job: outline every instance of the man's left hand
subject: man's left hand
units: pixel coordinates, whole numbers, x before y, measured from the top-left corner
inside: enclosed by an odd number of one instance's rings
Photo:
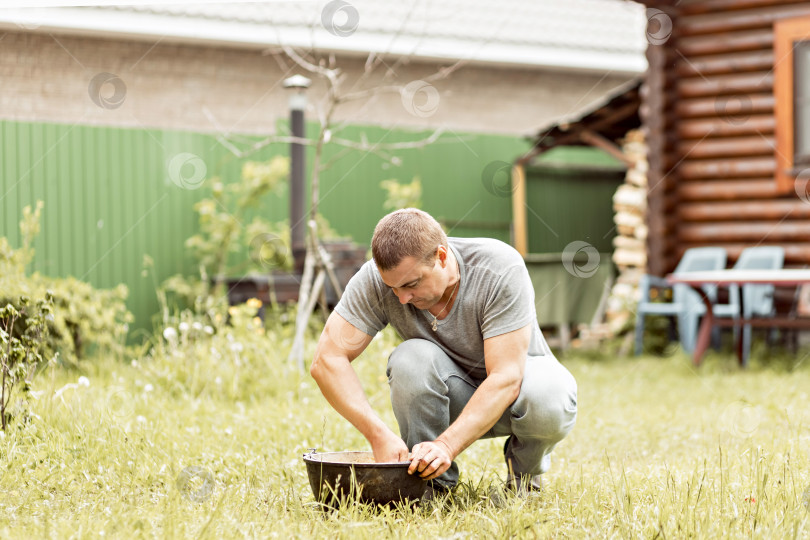
[[[423,442],[415,445],[412,450],[412,460],[408,470],[409,474],[419,473],[420,477],[426,480],[432,480],[447,471],[452,463],[453,457],[450,449],[448,445],[441,440]]]

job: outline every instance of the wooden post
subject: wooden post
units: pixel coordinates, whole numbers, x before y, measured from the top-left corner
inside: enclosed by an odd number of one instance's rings
[[[518,162],[513,165],[511,177],[512,183],[513,243],[515,248],[524,258],[528,252],[527,224],[526,211],[526,184],[524,163]]]

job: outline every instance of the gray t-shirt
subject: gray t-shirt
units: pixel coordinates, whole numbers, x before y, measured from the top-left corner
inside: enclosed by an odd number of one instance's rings
[[[521,255],[512,247],[498,240],[483,238],[449,238],[449,245],[458,262],[461,276],[457,298],[447,316],[439,321],[436,333],[430,328],[434,317],[426,310],[419,309],[410,304],[402,305],[391,289],[385,285],[373,260],[367,262],[350,281],[336,309],[337,313],[358,329],[372,336],[390,324],[404,340],[416,338],[426,339],[438,345],[458,364],[464,368],[475,378],[481,380],[486,377],[484,358],[484,340],[522,328],[528,324],[533,325],[528,353],[529,357],[552,355],[536,321],[533,286]]]

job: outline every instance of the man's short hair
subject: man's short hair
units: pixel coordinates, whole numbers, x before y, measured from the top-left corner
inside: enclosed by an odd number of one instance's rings
[[[415,208],[407,208],[392,212],[381,219],[375,228],[372,240],[372,255],[378,268],[383,271],[387,271],[397,267],[404,258],[413,257],[427,265],[432,265],[439,245],[448,246],[448,240],[446,235],[437,221],[427,213]]]

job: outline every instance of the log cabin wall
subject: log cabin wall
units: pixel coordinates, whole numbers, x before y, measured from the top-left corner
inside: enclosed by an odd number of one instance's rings
[[[673,39],[671,21],[677,21],[677,9],[668,2],[657,2],[654,9],[661,10],[657,13],[648,8],[648,45],[647,52],[648,68],[641,91],[641,101],[639,113],[643,126],[647,133],[648,155],[648,204],[647,213],[649,229],[647,240],[647,265],[650,272],[657,275],[662,275],[669,270],[668,260],[676,246],[677,227],[671,216],[676,204],[677,171],[667,164],[674,152],[673,141],[670,134],[675,130],[674,101],[672,93],[668,90],[676,83],[672,68],[676,59],[676,51],[666,44]]]
[[[810,265],[810,205],[795,191],[777,191],[775,150],[774,45],[774,21],[810,15],[810,3],[767,0],[682,0],[678,1],[644,1],[648,9],[648,70],[642,94],[641,116],[647,130],[650,150],[648,270],[659,275],[672,271],[686,248],[713,245],[726,247],[731,265],[744,247],[758,245],[782,245],[786,251],[786,266]],[[671,34],[667,33],[666,23],[671,24]]]

